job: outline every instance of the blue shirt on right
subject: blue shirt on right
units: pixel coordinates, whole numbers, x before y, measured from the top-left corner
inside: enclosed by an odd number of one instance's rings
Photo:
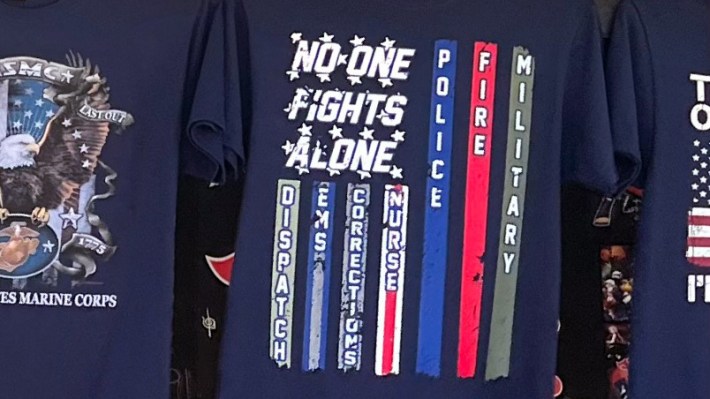
[[[710,398],[710,300],[710,169],[710,27],[710,3],[706,0],[681,0],[670,2],[657,0],[627,1],[621,4],[614,27],[608,55],[608,81],[612,119],[616,145],[639,154],[643,162],[642,172],[636,184],[645,191],[636,264],[633,329],[634,339],[631,357],[631,395],[635,398]]]

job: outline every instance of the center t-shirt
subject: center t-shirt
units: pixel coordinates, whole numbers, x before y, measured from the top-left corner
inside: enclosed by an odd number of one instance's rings
[[[182,170],[212,180],[223,179],[235,151],[223,147],[223,138],[230,130],[225,119],[224,41],[220,2],[188,0],[151,1],[125,0],[0,0],[0,328],[0,397],[11,399],[147,399],[168,397],[171,329],[174,235],[178,171]]]
[[[237,13],[244,32],[239,33],[244,99],[246,175],[222,364],[221,398],[360,398],[364,397],[549,399],[553,394],[560,273],[560,185],[573,181],[611,194],[620,181],[616,166],[633,166],[633,158],[615,154],[608,119],[598,21],[591,2],[562,0],[450,1],[335,1],[307,0],[286,4],[273,0],[246,1]]]

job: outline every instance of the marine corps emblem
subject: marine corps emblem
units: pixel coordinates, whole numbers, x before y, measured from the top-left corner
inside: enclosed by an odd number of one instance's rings
[[[96,260],[108,260],[116,249],[109,229],[95,210],[96,203],[114,196],[117,174],[99,158],[112,130],[120,131],[133,124],[134,118],[127,112],[111,109],[109,102],[109,88],[98,67],[78,54],[69,53],[66,65],[30,57],[16,57],[0,59],[0,278],[21,279],[45,272],[52,268],[75,279],[84,279],[96,272]]]

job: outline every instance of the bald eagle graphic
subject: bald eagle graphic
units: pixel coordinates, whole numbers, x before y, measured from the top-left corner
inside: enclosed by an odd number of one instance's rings
[[[97,66],[92,66],[90,61],[72,54],[67,57],[71,67],[84,70],[79,83],[72,86],[47,84],[37,102],[50,101],[59,107],[56,112],[47,113],[48,120],[38,134],[28,134],[17,120],[12,131],[4,137],[0,137],[0,222],[12,214],[29,214],[34,224],[43,225],[49,222],[49,211],[62,205],[67,209],[77,209],[79,188],[87,182],[95,172],[102,149],[110,132],[109,122],[80,117],[79,108],[87,105],[96,110],[110,110],[109,89]],[[13,82],[8,82],[8,89],[12,97]]]

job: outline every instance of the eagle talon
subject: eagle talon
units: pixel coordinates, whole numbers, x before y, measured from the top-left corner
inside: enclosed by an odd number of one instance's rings
[[[40,208],[38,207],[33,210],[31,217],[32,222],[36,225],[41,227],[45,225],[49,222],[50,217],[49,213],[46,208]]]
[[[9,210],[5,208],[0,208],[0,223],[4,222],[9,216],[10,214]]]

